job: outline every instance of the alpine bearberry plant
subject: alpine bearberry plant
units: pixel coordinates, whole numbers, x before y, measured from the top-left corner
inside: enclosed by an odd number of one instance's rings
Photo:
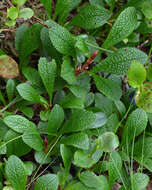
[[[0,38],[0,75],[1,79],[0,88],[0,190],[119,190],[145,190],[150,187],[151,182],[152,164],[152,69],[151,61],[152,43],[152,0],[39,0],[28,1],[24,0],[3,0],[0,4],[1,29]]]

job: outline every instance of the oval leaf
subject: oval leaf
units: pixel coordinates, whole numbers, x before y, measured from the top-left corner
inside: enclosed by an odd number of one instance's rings
[[[136,88],[140,86],[146,79],[146,70],[142,64],[138,62],[134,61],[133,61],[128,71],[127,75],[128,81],[131,87],[132,86],[134,88]]]
[[[108,48],[118,43],[124,39],[131,34],[136,27],[137,23],[136,9],[133,7],[128,7],[122,12],[121,13],[114,24],[108,36],[103,45],[104,48]]]
[[[10,156],[6,164],[5,170],[6,174],[7,177],[9,181],[15,190],[25,190],[25,188],[27,180],[27,171],[23,162],[16,156],[12,155],[13,156]]]
[[[126,48],[121,48],[119,49],[115,52],[102,61],[94,67],[93,68],[91,71],[94,72],[106,72],[119,75],[123,75],[127,73],[128,70],[130,65],[133,60],[138,61],[143,64],[145,64],[148,58],[148,57],[145,53],[141,51],[136,48],[128,47],[124,47]]]
[[[89,128],[90,125],[95,121],[96,117],[94,113],[93,112],[79,109],[75,109],[72,114],[72,115],[69,120],[67,120],[63,127],[61,131],[61,133],[67,133],[77,131],[82,131],[88,128]]]
[[[25,20],[30,19],[34,14],[33,10],[29,8],[24,8],[20,10],[19,14],[19,18],[23,18]]]
[[[57,190],[58,188],[59,183],[57,175],[53,174],[47,174],[45,175],[44,175],[38,178],[34,187],[34,190],[43,190],[41,189],[46,190]]]
[[[30,147],[38,151],[42,151],[43,149],[43,142],[41,137],[40,136],[40,135],[37,130],[35,125],[32,123],[30,123],[30,127],[25,131],[22,137],[22,139],[24,142],[26,144]]]
[[[30,85],[26,83],[22,83],[21,85],[20,83],[17,87],[17,89],[21,97],[26,100],[33,102],[37,102],[40,103],[41,101],[40,102],[40,97],[36,90],[31,86]]]
[[[126,124],[124,128],[123,135],[123,141],[124,139],[126,143],[127,143],[133,139],[133,138],[137,136],[143,132],[147,125],[148,118],[146,113],[143,109],[139,109],[139,108],[137,109],[130,114],[127,120]]]
[[[4,120],[5,124],[10,128],[15,131],[19,133],[24,133],[30,126],[30,121],[23,117],[24,116],[16,115],[11,115],[4,118]]]
[[[57,24],[52,21],[53,22],[52,25],[51,29],[49,31],[49,36],[51,40],[52,43],[57,50],[61,53],[67,55],[73,55],[75,51],[74,50],[74,42],[75,44],[74,38],[67,29]]]
[[[61,141],[62,144],[69,145],[76,147],[80,149],[82,149],[87,150],[89,147],[89,139],[87,134],[83,133],[77,133],[75,134],[74,134],[67,136],[63,139]]]
[[[80,12],[71,20],[69,24],[79,26],[85,29],[92,29],[100,27],[106,23],[106,22],[110,17],[110,12],[106,9],[104,7],[94,6],[96,5],[91,5],[88,3],[86,3],[82,8],[81,6]]]
[[[55,78],[56,76],[56,72],[57,68],[55,60],[53,60],[50,62],[47,61],[46,58],[40,58],[39,62],[38,67],[39,72],[45,87],[48,93],[50,98],[50,102],[51,102],[53,90]]]
[[[119,100],[122,95],[122,91],[119,85],[117,84],[113,81],[102,77],[97,75],[93,75],[93,76],[97,89],[106,96],[112,100]]]

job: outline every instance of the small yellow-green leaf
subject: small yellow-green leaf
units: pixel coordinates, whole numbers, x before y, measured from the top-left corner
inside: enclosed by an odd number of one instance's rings
[[[18,9],[15,7],[13,6],[8,9],[7,10],[7,15],[11,20],[15,20],[18,16]]]
[[[16,20],[7,20],[6,22],[5,20],[5,25],[9,26],[10,27],[15,25],[16,24]]]
[[[142,11],[146,18],[148,19],[152,19],[152,2],[149,2],[147,1],[143,3],[142,6]]]
[[[140,86],[146,79],[146,70],[142,64],[138,62],[134,61],[133,61],[128,71],[127,75],[128,81],[131,87],[132,86],[134,88],[136,88]]]
[[[141,86],[139,91],[138,91],[136,96],[135,97],[135,101],[137,106],[143,109],[147,112],[152,113],[152,82],[148,82],[144,83],[142,87]]]
[[[19,74],[19,70],[18,65],[15,61],[15,60],[10,57],[6,55],[2,55],[1,57],[0,55],[0,76],[4,78],[14,78],[18,76]]]

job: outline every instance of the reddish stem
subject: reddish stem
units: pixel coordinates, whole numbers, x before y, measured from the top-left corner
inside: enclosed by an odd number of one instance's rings
[[[48,153],[48,141],[47,137],[44,137],[43,144],[44,142],[44,152],[47,153]]]
[[[98,54],[98,50],[96,50],[85,63],[82,68],[81,70],[79,67],[76,68],[75,75],[78,75],[82,72],[89,69],[88,68],[88,67],[93,61],[97,55]]]

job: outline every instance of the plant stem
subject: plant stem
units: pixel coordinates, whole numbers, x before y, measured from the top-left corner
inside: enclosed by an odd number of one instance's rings
[[[35,181],[36,177],[37,174],[41,167],[43,163],[46,159],[57,143],[58,142],[62,135],[60,135],[56,140],[55,142],[51,147],[46,155],[42,161],[42,162],[37,169],[31,180],[31,181],[27,186],[27,190],[29,190],[30,187],[33,182]]]

